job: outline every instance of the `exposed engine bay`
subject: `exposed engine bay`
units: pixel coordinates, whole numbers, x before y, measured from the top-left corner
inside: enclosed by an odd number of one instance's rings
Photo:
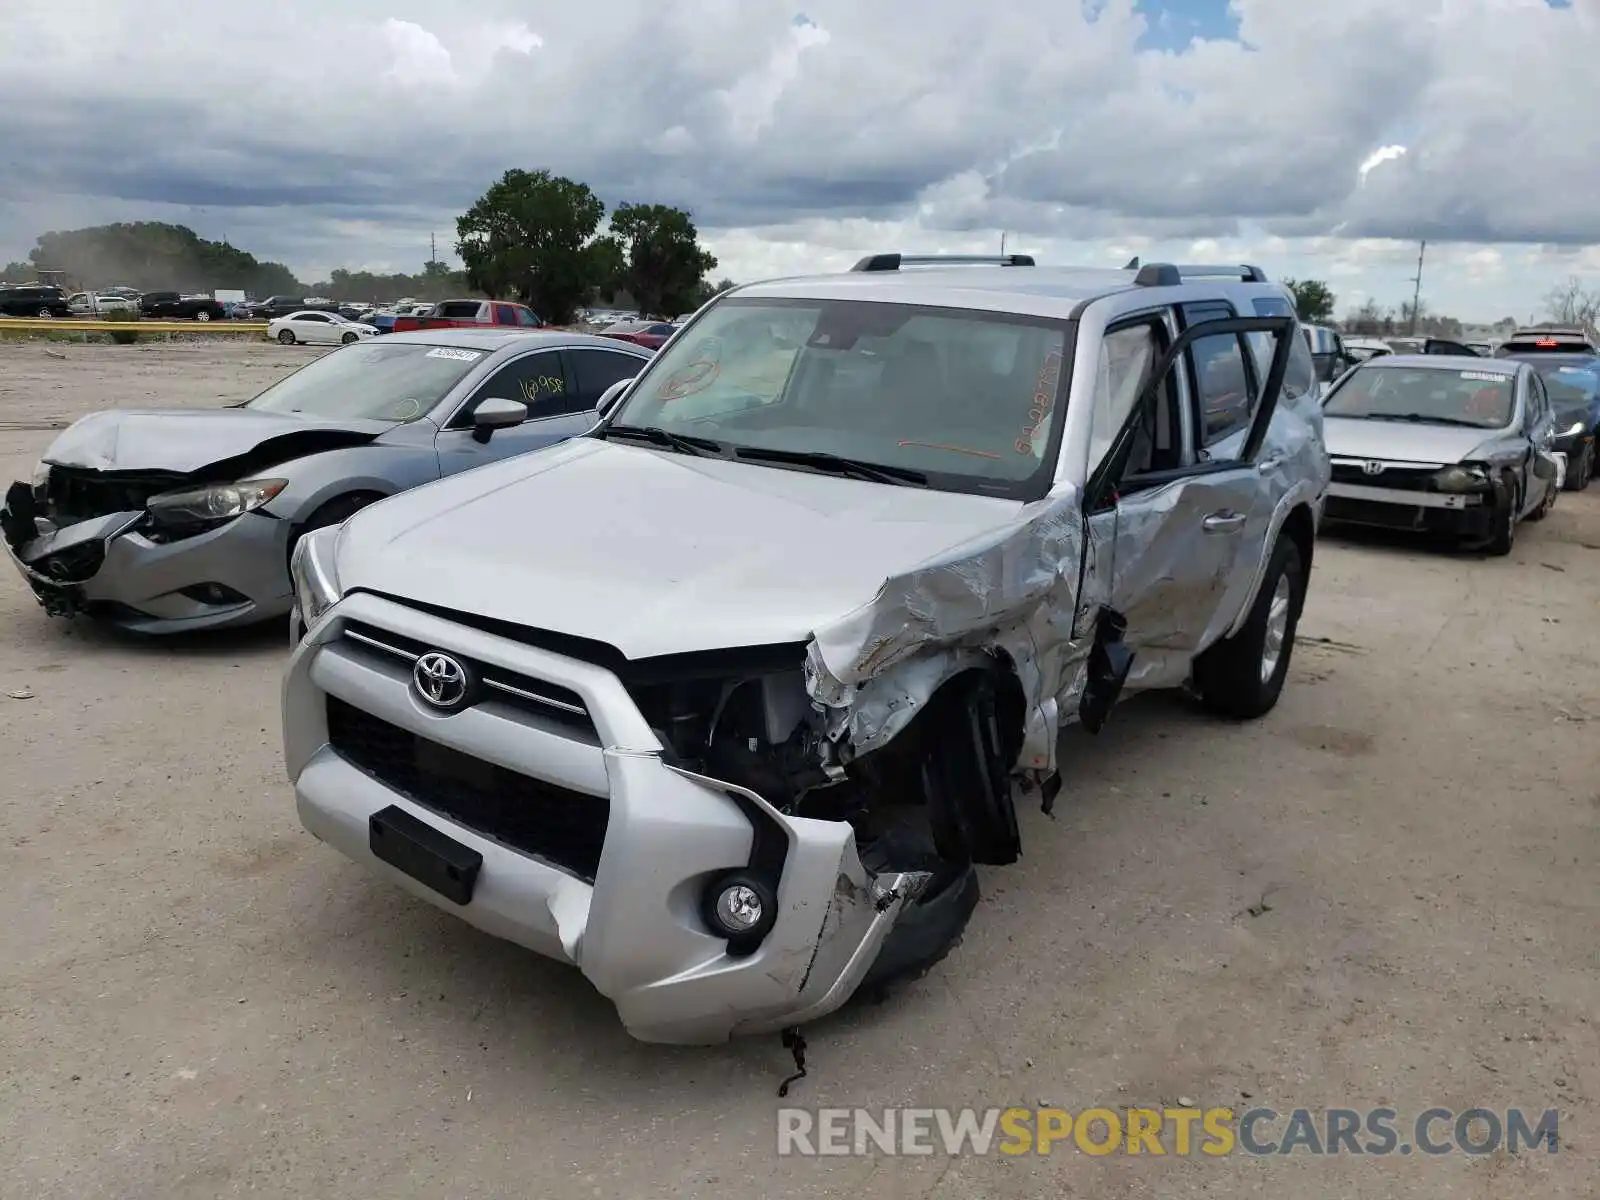
[[[748,673],[680,676],[666,681],[630,684],[630,691],[677,765],[752,790],[787,815],[849,822],[854,830],[863,863],[875,870],[918,870],[941,864],[952,868],[1015,862],[1020,850],[1010,779],[1021,746],[1022,694],[998,658],[989,669],[970,669],[945,683],[897,737],[869,753],[855,758],[848,743],[830,739],[827,718],[808,694],[798,646],[792,668],[753,662]]]

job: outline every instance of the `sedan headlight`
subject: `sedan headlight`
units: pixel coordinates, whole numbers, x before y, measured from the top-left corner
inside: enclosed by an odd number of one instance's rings
[[[1486,466],[1469,463],[1450,466],[1436,473],[1433,477],[1434,485],[1438,490],[1448,492],[1468,492],[1486,489],[1493,485]]]
[[[339,600],[341,593],[334,561],[335,543],[341,527],[329,526],[307,532],[297,542],[290,558],[290,573],[295,595],[295,602],[301,624],[306,628],[311,627]]]
[[[1557,438],[1562,438],[1572,436],[1576,436],[1582,433],[1585,427],[1584,421],[1578,420],[1556,434]]]
[[[151,497],[146,504],[152,517],[159,521],[180,524],[209,523],[229,520],[260,507],[281,493],[289,482],[284,479],[252,479],[230,484],[220,484],[194,489],[164,493]]]

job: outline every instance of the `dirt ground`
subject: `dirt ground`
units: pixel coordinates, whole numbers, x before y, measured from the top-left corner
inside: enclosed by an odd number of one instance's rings
[[[775,1037],[701,1050],[637,1045],[578,973],[487,938],[370,876],[301,832],[280,764],[278,694],[284,630],[152,644],[47,619],[9,567],[0,571],[0,913],[0,1196],[65,1198],[756,1195],[915,1197],[1593,1197],[1600,1149],[1600,777],[1600,637],[1600,488],[1562,501],[1503,561],[1448,554],[1388,538],[1323,539],[1289,685],[1276,712],[1255,725],[1220,725],[1172,696],[1143,697],[1120,709],[1100,738],[1066,735],[1064,788],[1054,819],[1024,812],[1025,861],[985,874],[985,898],[964,942],[938,970],[879,1006],[842,1013],[808,1029],[811,1074],[782,1102],[774,1093],[789,1064]],[[1163,1106],[1182,1097],[1201,1106],[1396,1108],[1407,1120],[1428,1107],[1560,1108],[1559,1154],[1382,1158],[1090,1157],[1064,1145],[1049,1157],[777,1158],[777,1106]],[[0,483],[26,476],[57,424],[104,405],[204,405],[247,396],[311,352],[237,344],[147,347],[0,345]]]

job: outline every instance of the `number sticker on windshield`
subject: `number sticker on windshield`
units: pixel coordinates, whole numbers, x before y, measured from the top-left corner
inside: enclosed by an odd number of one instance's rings
[[[1460,379],[1493,383],[1500,383],[1505,382],[1507,377],[1499,374],[1470,371],[1461,371]]]
[[[451,347],[437,347],[427,352],[425,357],[430,358],[472,362],[482,357],[482,352]]]

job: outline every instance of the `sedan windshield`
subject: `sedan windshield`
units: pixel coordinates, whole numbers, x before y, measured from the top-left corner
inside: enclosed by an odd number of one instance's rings
[[[386,339],[356,342],[316,360],[273,385],[243,406],[271,412],[300,414],[310,418],[367,419],[397,422],[413,421],[430,411],[488,352],[473,349],[390,342]]]
[[[1328,396],[1324,410],[1327,416],[1407,421],[1497,429],[1510,424],[1513,410],[1513,375],[1496,372],[1383,365],[1381,361],[1361,366]]]
[[[1057,427],[1068,333],[1067,323],[1043,318],[861,301],[729,299],[707,312],[653,361],[612,421],[614,426],[707,440],[720,452],[750,461],[867,477],[919,480],[946,490],[1013,496],[1045,469]]]
[[[1535,367],[1546,385],[1552,406],[1558,413],[1573,410],[1583,411],[1600,396],[1600,359],[1592,366],[1563,365],[1553,366],[1539,365]]]

